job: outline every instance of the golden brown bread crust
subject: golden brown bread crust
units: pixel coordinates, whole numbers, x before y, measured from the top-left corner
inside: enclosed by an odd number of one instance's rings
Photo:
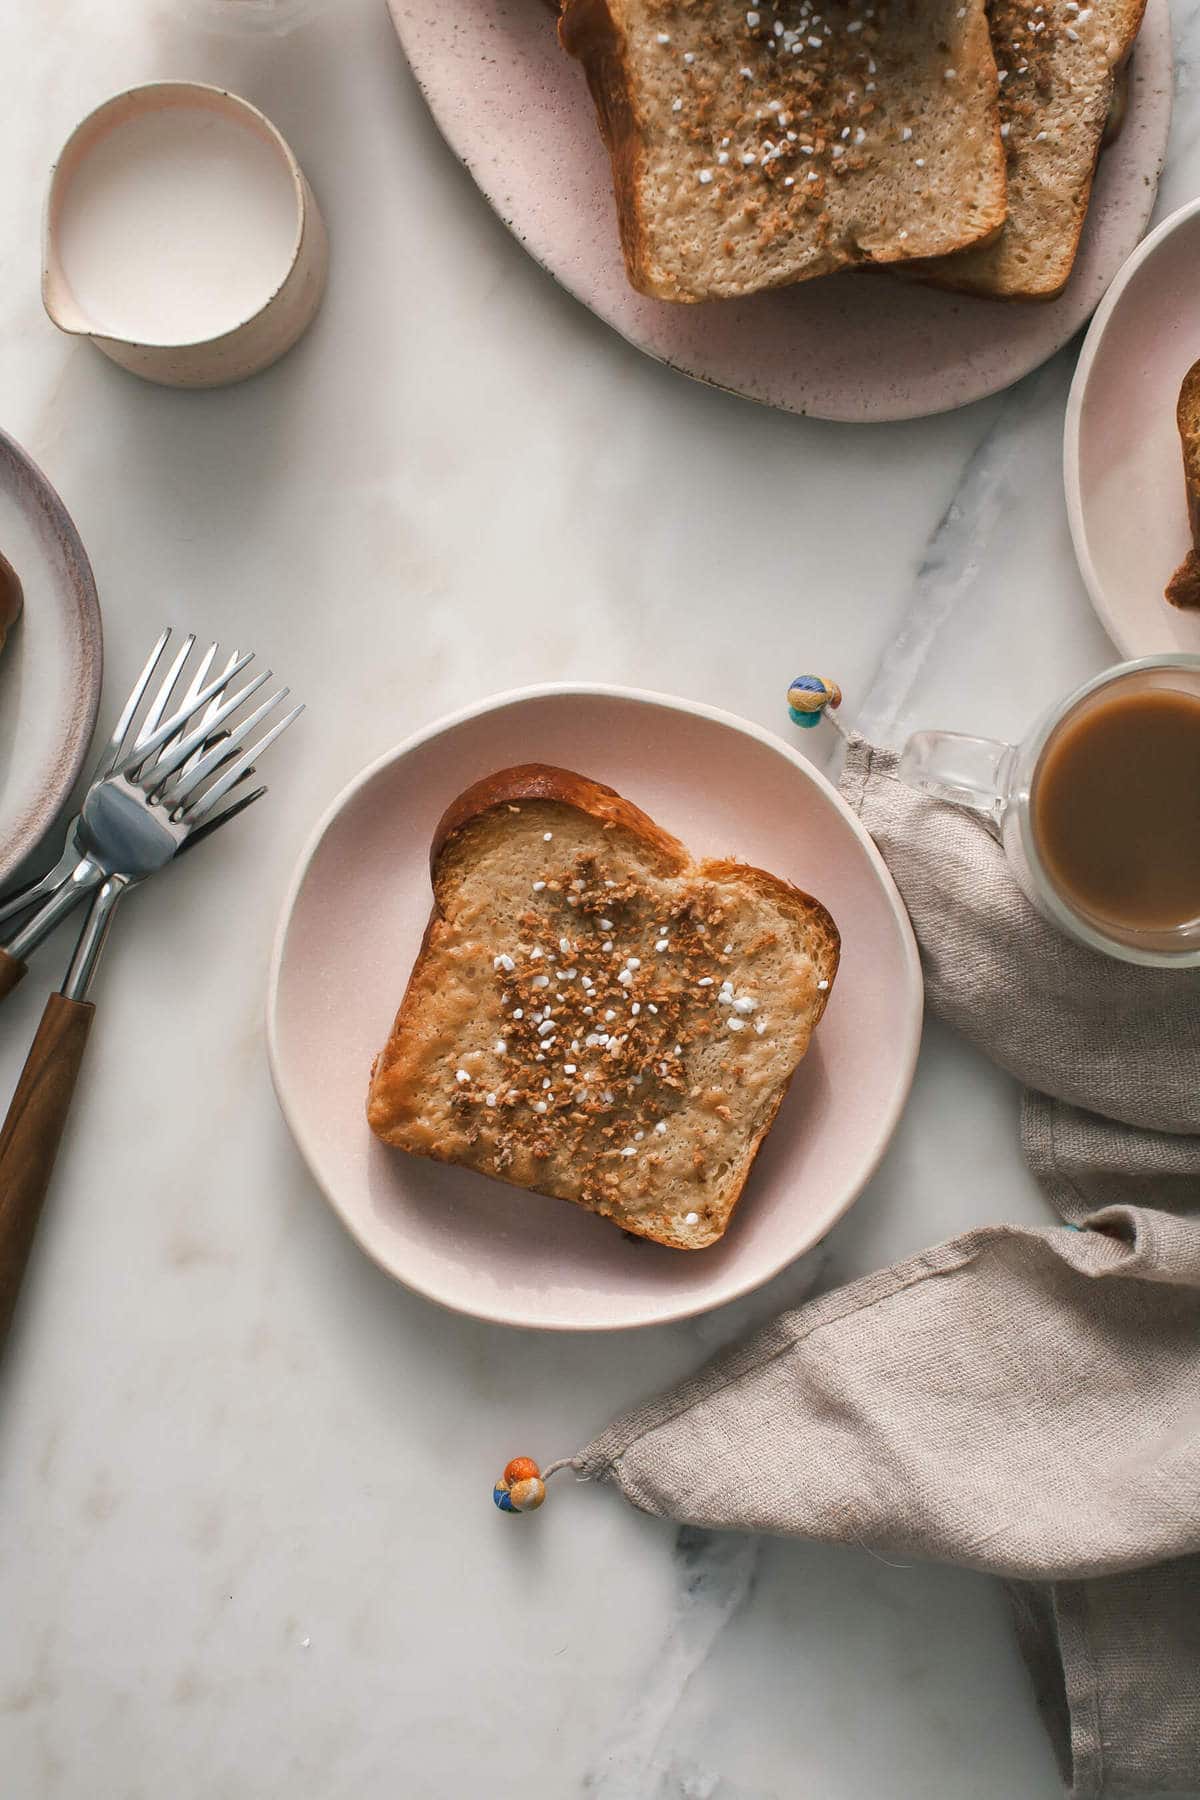
[[[1028,206],[1023,207],[1020,181],[1009,166],[1010,219],[987,243],[947,257],[919,263],[899,272],[932,287],[979,297],[1033,303],[1054,301],[1063,293],[1077,257],[1101,150],[1116,139],[1123,127],[1128,97],[1128,64],[1144,13],[1145,0],[1123,0],[1124,14],[1112,27],[1120,35],[1117,52],[1095,93],[1059,95],[1060,104],[1073,106],[1072,135],[1077,140],[1093,134],[1092,157],[1059,211],[1055,227],[1064,235],[1055,241],[1057,253],[1045,267],[1014,266],[1010,250],[1022,233],[1029,238]],[[1049,65],[1054,56],[1050,37],[1040,37],[1041,52],[1019,51],[1005,37],[1005,21],[1017,20],[1024,35],[1031,20],[1026,0],[997,0],[991,10],[993,39],[997,62],[1008,65],[1008,78],[1001,86],[1000,111],[1010,156],[1029,156],[1037,143],[1029,140],[1030,124],[1050,123],[1054,98]],[[1037,88],[1033,96],[1018,94],[1012,64],[1021,67],[1024,54],[1033,60]],[[1052,180],[1049,170],[1040,174],[1032,189],[1035,201]]]
[[[439,1055],[479,1024],[479,994],[463,983],[453,960],[460,949],[455,914],[461,908],[454,858],[471,855],[471,832],[491,815],[517,811],[532,801],[574,808],[620,838],[622,833],[639,846],[663,880],[733,885],[739,893],[766,896],[776,914],[785,914],[804,941],[806,978],[803,1004],[810,1034],[823,1013],[836,972],[840,941],[835,923],[819,902],[772,874],[724,858],[695,863],[677,840],[609,787],[569,771],[533,763],[501,771],[474,784],[450,805],[434,833],[431,878],[436,900],[390,1039],[373,1067],[367,1110],[370,1128],[390,1144],[438,1160],[463,1163],[516,1186],[554,1193],[555,1187],[541,1185],[537,1145],[519,1144],[507,1162],[482,1161],[447,1144],[429,1119],[430,1020],[436,1012]],[[728,1192],[709,1235],[706,1224],[683,1234],[665,1204],[624,1211],[620,1199],[561,1192],[634,1233],[675,1248],[698,1248],[717,1240],[726,1229],[759,1148],[773,1122],[803,1049],[763,1099],[755,1118],[757,1127],[735,1146]],[[505,1029],[497,1012],[484,1031],[485,1038]]]
[[[1200,360],[1188,369],[1181,386],[1176,415],[1181,442],[1190,527],[1193,537],[1194,548],[1200,553]]]
[[[683,845],[643,812],[612,789],[589,778],[545,764],[523,764],[497,772],[474,783],[453,801],[436,826],[431,847],[431,866],[436,894],[436,868],[447,842],[476,817],[499,806],[537,800],[553,801],[579,808],[604,823],[616,824],[638,836],[648,847],[652,845],[665,865],[681,872],[692,861]]]
[[[826,907],[812,895],[768,871],[730,859],[707,859],[698,864],[698,874],[712,880],[736,880],[740,885],[769,896],[799,923],[803,922],[830,950],[835,964],[840,957],[841,939],[837,925]],[[816,1003],[817,1010],[813,1021],[814,1029],[824,1012],[832,985],[832,981],[821,993]]]
[[[557,31],[562,48],[582,62],[601,132],[610,157],[620,240],[631,285],[642,293],[654,292],[644,253],[645,236],[638,213],[637,200],[641,140],[624,72],[626,57],[624,37],[606,0],[564,0]]]
[[[1169,603],[1181,609],[1188,610],[1200,609],[1200,562],[1194,552],[1189,551],[1183,562],[1172,576],[1164,592]]]
[[[1200,607],[1200,360],[1188,369],[1181,386],[1176,415],[1181,444],[1185,488],[1193,547],[1172,577],[1165,590],[1165,597],[1173,606],[1190,610]]]
[[[15,571],[4,557],[0,554],[0,650],[4,647],[9,632],[21,613],[23,601],[21,585]]]

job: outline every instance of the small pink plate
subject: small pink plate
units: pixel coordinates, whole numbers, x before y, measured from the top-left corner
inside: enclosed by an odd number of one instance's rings
[[[1136,658],[1168,652],[1200,652],[1200,613],[1170,606],[1162,591],[1191,544],[1175,409],[1183,376],[1200,354],[1200,202],[1184,205],[1159,225],[1122,267],[1098,310],[1083,345],[1068,402],[1064,440],[1064,473],[1069,521],[1081,572],[1101,622],[1125,657]]]
[[[1127,117],[1116,143],[1102,154],[1075,269],[1064,293],[1052,303],[1016,303],[959,296],[876,274],[846,273],[734,301],[682,306],[640,296],[628,284],[619,245],[610,171],[581,66],[559,49],[552,11],[540,0],[457,0],[454,6],[430,5],[427,0],[388,0],[413,73],[444,137],[495,211],[529,253],[566,289],[638,349],[692,377],[785,410],[832,420],[869,423],[945,412],[1006,388],[1055,353],[1081,328],[1148,225],[1166,147],[1172,96],[1172,41],[1168,0],[1149,0],[1131,61]]]
[[[681,1319],[748,1293],[819,1241],[848,1208],[878,1165],[910,1088],[921,1030],[922,984],[915,941],[897,890],[865,830],[823,776],[772,734],[714,709],[635,690],[585,686],[531,689],[503,696],[430,727],[373,764],[333,803],[301,858],[276,938],[268,1002],[268,1040],[273,1078],[283,1111],[313,1177],[360,1246],[386,1271],[431,1300],[487,1320],[548,1330],[618,1329]],[[843,933],[842,962],[830,1003],[724,1240],[708,1251],[683,1253],[627,1239],[613,1226],[573,1206],[387,1148],[370,1134],[363,1115],[370,1068],[390,1029],[430,911],[428,848],[438,818],[453,796],[487,773],[526,761],[549,761],[610,783],[702,854],[732,853],[790,879],[825,901]]]
[[[42,472],[16,442],[0,430],[0,552],[8,558],[22,586],[25,607],[0,656],[0,890],[33,872],[23,867],[55,824],[80,774],[95,724],[102,681],[102,627],[95,580],[83,545],[63,503]]]

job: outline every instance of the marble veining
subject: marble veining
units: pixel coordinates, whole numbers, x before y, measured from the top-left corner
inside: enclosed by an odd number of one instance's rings
[[[885,648],[875,675],[857,710],[855,725],[874,742],[891,743],[902,719],[909,715],[927,659],[957,612],[968,604],[1001,530],[1013,528],[1028,496],[1020,477],[1028,437],[1039,421],[1061,417],[1072,359],[1059,357],[1018,384],[1000,399],[991,422],[968,459],[952,495],[927,544],[914,576],[909,611]]]
[[[89,545],[106,618],[107,712],[165,617],[256,648],[310,704],[265,802],[210,853],[130,899],[100,971],[91,1052],[0,1385],[0,1795],[9,1800],[459,1800],[798,1800],[1053,1800],[1061,1791],[995,1584],[959,1571],[889,1565],[862,1552],[681,1531],[563,1475],[536,1517],[501,1518],[488,1496],[509,1455],[560,1456],[762,1318],[979,1222],[1047,1216],[1018,1155],[1013,1084],[931,1021],[910,1106],[876,1178],[824,1246],[769,1287],[719,1314],[646,1333],[553,1341],[449,1316],[395,1287],[360,1256],[313,1189],[276,1111],[264,1064],[261,1002],[274,917],[311,822],[354,771],[411,731],[473,698],[537,680],[606,679],[691,695],[788,733],[784,688],[797,669],[818,668],[844,687],[843,719],[895,738],[918,722],[1015,735],[1054,694],[1112,659],[1074,567],[1061,492],[1061,425],[1074,347],[1006,395],[942,419],[864,430],[783,417],[685,382],[624,346],[532,267],[440,144],[377,0],[330,0],[291,38],[235,40],[196,30],[174,0],[16,8],[6,40],[22,78],[0,120],[6,181],[0,186],[0,420],[48,471]],[[312,331],[277,367],[242,387],[191,395],[150,387],[52,330],[38,301],[39,213],[53,154],[83,112],[133,82],[180,74],[233,87],[279,123],[310,178],[331,232],[330,289]],[[1180,89],[1159,217],[1200,183],[1200,6],[1175,7]],[[9,1089],[68,946],[55,941],[5,1008],[0,1074]],[[801,745],[823,763],[835,741],[823,727]]]
[[[584,1779],[584,1792],[601,1800],[707,1800],[716,1793],[720,1776],[707,1773],[685,1755],[677,1754],[670,1731],[687,1685],[702,1666],[727,1623],[752,1594],[761,1553],[760,1540],[736,1534],[719,1534],[684,1526],[677,1532],[671,1562],[677,1591],[664,1638],[652,1651],[647,1667],[638,1672],[625,1718]]]

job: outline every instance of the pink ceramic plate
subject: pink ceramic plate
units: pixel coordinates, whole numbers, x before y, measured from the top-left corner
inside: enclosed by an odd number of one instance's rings
[[[1176,651],[1200,652],[1200,614],[1171,607],[1162,590],[1191,543],[1175,411],[1182,377],[1200,354],[1200,201],[1193,201],[1167,218],[1125,264],[1098,311],[1083,346],[1069,399],[1064,440],[1064,469],[1069,520],[1081,571],[1098,614],[1116,645],[1129,659]]]
[[[629,288],[621,258],[609,170],[581,69],[558,48],[552,16],[541,0],[458,0],[452,8],[418,0],[388,0],[404,49],[441,131],[492,206],[532,256],[574,295],[639,349],[697,379],[790,411],[854,423],[910,418],[952,409],[1009,386],[1060,348],[1083,325],[1148,224],[1166,147],[1172,93],[1172,46],[1167,0],[1149,0],[1134,56],[1127,119],[1117,143],[1103,155],[1076,268],[1065,294],[1051,304],[1004,303],[953,296],[884,276],[853,274],[819,280],[742,301],[684,307],[644,298]]]
[[[79,536],[58,495],[35,464],[12,439],[0,431],[0,547],[21,580],[25,608],[0,656],[0,888],[4,887],[52,827],[78,777],[94,728],[102,676],[101,620],[92,571]]]
[[[915,943],[898,892],[866,832],[826,780],[770,733],[714,710],[637,691],[583,687],[527,690],[435,725],[368,768],[331,807],[301,860],[276,938],[267,1029],[273,1075],[284,1112],[315,1180],[363,1249],[394,1277],[446,1306],[503,1323],[567,1330],[641,1326],[688,1316],[751,1291],[820,1240],[853,1201],[879,1162],[909,1091],[920,1035],[923,991]],[[611,1225],[570,1205],[389,1149],[370,1135],[363,1116],[370,1065],[389,1031],[431,907],[427,852],[434,827],[446,804],[477,777],[531,759],[567,766],[611,784],[702,854],[732,853],[791,879],[826,902],[843,933],[842,963],[828,1010],[762,1153],[726,1238],[710,1250],[686,1254],[627,1239]]]

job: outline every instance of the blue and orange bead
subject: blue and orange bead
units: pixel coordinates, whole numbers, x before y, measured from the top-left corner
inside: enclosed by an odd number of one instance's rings
[[[544,1503],[546,1492],[538,1464],[528,1457],[518,1457],[510,1460],[493,1489],[493,1500],[498,1509],[506,1513],[534,1511]]]
[[[789,715],[793,722],[802,728],[810,729],[816,726],[827,707],[835,709],[840,705],[842,697],[840,688],[836,684],[812,675],[800,675],[793,680],[788,689],[788,703]]]

